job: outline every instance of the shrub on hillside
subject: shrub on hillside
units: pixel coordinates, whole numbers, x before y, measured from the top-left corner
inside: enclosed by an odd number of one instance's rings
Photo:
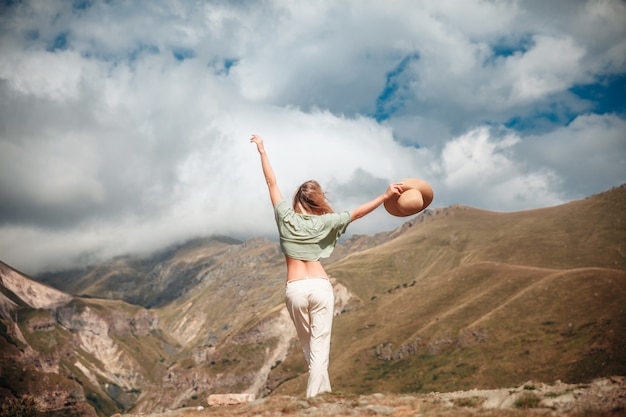
[[[0,416],[7,417],[35,417],[39,416],[41,409],[39,405],[33,397],[25,395],[20,398],[11,397],[7,397],[0,406]]]

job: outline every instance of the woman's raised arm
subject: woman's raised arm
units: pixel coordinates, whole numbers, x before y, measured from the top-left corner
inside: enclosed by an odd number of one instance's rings
[[[263,139],[259,135],[253,134],[250,140],[251,143],[255,143],[257,145],[257,149],[260,155],[262,168],[265,179],[268,186],[270,196],[273,207],[282,199],[282,195],[278,186],[276,178],[266,153],[264,146]]]

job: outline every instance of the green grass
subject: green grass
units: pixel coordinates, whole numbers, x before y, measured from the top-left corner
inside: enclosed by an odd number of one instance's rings
[[[455,399],[453,400],[453,404],[458,407],[461,407],[474,408],[480,405],[483,400],[479,397],[475,396],[471,396],[473,397],[468,397]]]
[[[526,409],[537,408],[541,402],[541,398],[534,394],[525,392],[513,403],[516,408]]]

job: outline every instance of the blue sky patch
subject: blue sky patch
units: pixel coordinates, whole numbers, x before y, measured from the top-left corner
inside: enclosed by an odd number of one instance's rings
[[[196,55],[195,51],[191,49],[187,48],[178,47],[172,49],[172,53],[175,59],[182,62],[183,60],[194,58]]]
[[[228,75],[232,67],[236,66],[239,62],[239,58],[217,58],[217,57],[209,62],[208,66],[214,70],[215,74],[222,75]]]
[[[500,58],[507,58],[518,53],[523,55],[525,53],[533,46],[534,42],[531,34],[528,34],[518,39],[514,42],[512,40],[503,38],[490,46],[493,53],[485,60],[485,64],[491,64]]]
[[[609,113],[624,114],[626,111],[626,74],[620,74],[604,78],[598,83],[571,87],[570,92],[583,99],[588,100],[594,103],[593,111],[600,114]]]
[[[580,85],[570,88],[569,92],[590,103],[588,110],[598,114],[614,113],[623,116],[626,112],[626,74],[607,76],[599,82],[592,84]],[[581,112],[574,112],[570,107],[555,102],[547,106],[542,106],[529,114],[514,117],[503,123],[507,127],[519,131],[533,132],[535,133],[548,130],[560,126],[565,126],[572,122]]]
[[[378,97],[376,101],[376,108],[374,118],[379,122],[386,120],[402,107],[403,102],[402,93],[402,89],[407,83],[406,70],[410,63],[419,59],[419,54],[415,53],[404,57],[400,63],[392,70],[387,73],[385,86],[382,92]]]
[[[75,0],[72,5],[73,10],[77,10],[81,11],[86,10],[92,7],[92,1],[88,0]]]
[[[226,73],[228,73],[231,67],[232,67],[238,63],[239,61],[239,59],[231,58],[227,58],[225,59],[224,60],[224,66]]]
[[[511,56],[519,52],[522,54],[526,53],[532,46],[534,42],[530,34],[521,38],[518,42],[514,43],[509,43],[503,39],[498,43],[491,46],[494,56],[505,57]]]
[[[66,50],[68,47],[68,43],[67,34],[64,32],[60,32],[55,38],[51,45],[48,46],[47,51],[52,52],[59,50]]]
[[[538,134],[538,133],[550,131],[558,127],[566,126],[579,115],[566,106],[560,105],[555,102],[544,107],[538,108],[535,111],[528,114],[513,117],[504,123],[505,127],[521,132]]]

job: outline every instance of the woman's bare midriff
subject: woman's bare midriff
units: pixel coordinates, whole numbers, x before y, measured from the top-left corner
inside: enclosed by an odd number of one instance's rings
[[[287,268],[287,282],[291,281],[309,278],[328,278],[325,270],[319,261],[307,261],[295,259],[285,256]]]

